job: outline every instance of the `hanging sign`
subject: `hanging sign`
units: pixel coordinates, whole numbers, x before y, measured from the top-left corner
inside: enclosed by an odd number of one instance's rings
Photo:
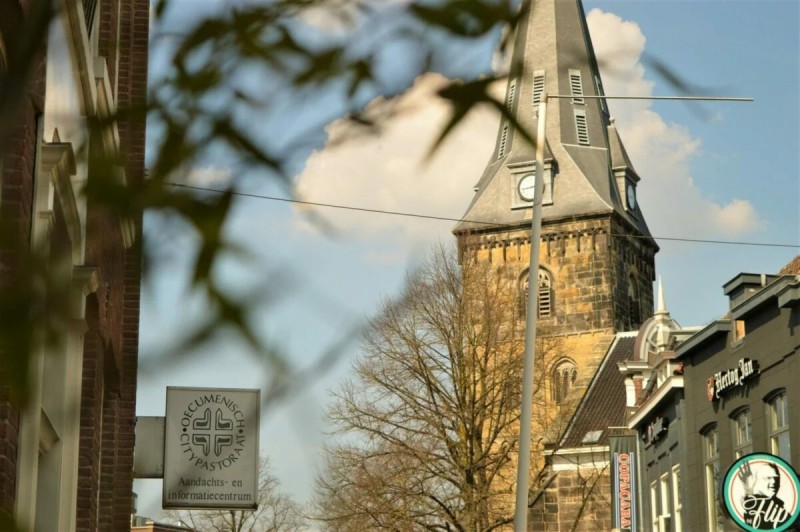
[[[164,508],[256,509],[257,505],[258,451],[260,391],[240,389],[212,389],[167,387],[163,488],[162,504]]]
[[[787,462],[779,457],[765,453],[753,453],[738,459],[728,470],[720,487],[723,506],[735,523],[745,531],[771,530],[779,532],[789,529],[795,522],[800,514],[800,496],[800,481],[797,474]]]
[[[759,368],[758,361],[747,358],[743,358],[739,360],[737,367],[718,372],[711,376],[707,380],[707,397],[709,401],[714,401],[720,398],[721,394],[726,392],[733,388],[744,386],[746,382],[753,378],[759,374]]]
[[[637,495],[636,436],[611,436],[609,440],[611,459],[611,487],[612,527],[621,531],[637,531],[637,510],[636,505]]]

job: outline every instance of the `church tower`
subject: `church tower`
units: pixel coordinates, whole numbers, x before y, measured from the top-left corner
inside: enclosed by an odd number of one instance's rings
[[[581,0],[530,0],[517,29],[506,95],[506,108],[520,127],[534,136],[537,129],[537,107],[544,94],[570,96],[548,99],[545,152],[540,267],[533,278],[539,297],[538,307],[539,337],[560,339],[560,354],[550,361],[537,359],[537,372],[546,372],[548,401],[557,403],[568,397],[581,398],[616,332],[637,329],[653,312],[654,257],[659,248],[650,234],[636,195],[640,179],[629,158],[604,100],[590,97],[604,94]],[[502,118],[494,151],[475,188],[475,196],[454,231],[464,260],[489,261],[501,276],[518,284],[520,318],[524,317],[529,278],[529,264],[535,148],[507,118]]]

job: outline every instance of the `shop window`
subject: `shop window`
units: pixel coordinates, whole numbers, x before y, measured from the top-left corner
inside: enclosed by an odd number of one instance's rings
[[[790,438],[788,420],[788,405],[785,391],[781,391],[768,399],[768,415],[770,446],[771,452],[791,463],[791,459]]]
[[[673,517],[674,528],[675,532],[682,532],[682,501],[681,490],[680,469],[680,465],[675,465],[672,469],[672,501],[674,510]]]
[[[736,459],[752,452],[752,442],[751,415],[749,409],[744,409],[735,413],[733,417],[734,452]]]
[[[575,364],[567,359],[558,363],[554,369],[551,378],[551,398],[555,403],[559,404],[564,402],[568,396],[570,391],[574,386],[577,376],[577,370]]]
[[[717,501],[717,497],[720,477],[720,472],[718,438],[717,426],[713,426],[702,433],[702,441],[704,464],[704,477],[707,521],[707,530],[715,532],[724,530],[725,521],[720,507]]]

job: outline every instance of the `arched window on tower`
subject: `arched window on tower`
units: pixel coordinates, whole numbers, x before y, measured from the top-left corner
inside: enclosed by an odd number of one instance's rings
[[[638,286],[632,274],[628,280],[628,317],[630,326],[633,327],[640,325],[641,320],[640,311]]]
[[[549,273],[542,268],[539,268],[538,273],[538,317],[543,318],[552,316],[552,279]]]
[[[564,360],[557,363],[554,368],[551,377],[551,398],[554,403],[560,404],[565,401],[574,385],[577,378],[577,370],[575,364],[569,360]]]
[[[540,267],[538,271],[538,280],[537,284],[538,294],[538,307],[537,318],[548,318],[552,316],[553,309],[552,286],[552,277],[548,271]],[[520,318],[524,318],[527,312],[527,308],[529,285],[529,279],[528,270],[525,270],[520,278],[519,303],[518,305]]]

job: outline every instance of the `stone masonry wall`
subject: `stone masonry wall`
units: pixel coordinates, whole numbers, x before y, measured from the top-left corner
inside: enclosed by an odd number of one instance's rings
[[[597,469],[560,471],[535,502],[529,513],[528,530],[539,532],[593,532],[611,530],[610,481],[606,469]]]

